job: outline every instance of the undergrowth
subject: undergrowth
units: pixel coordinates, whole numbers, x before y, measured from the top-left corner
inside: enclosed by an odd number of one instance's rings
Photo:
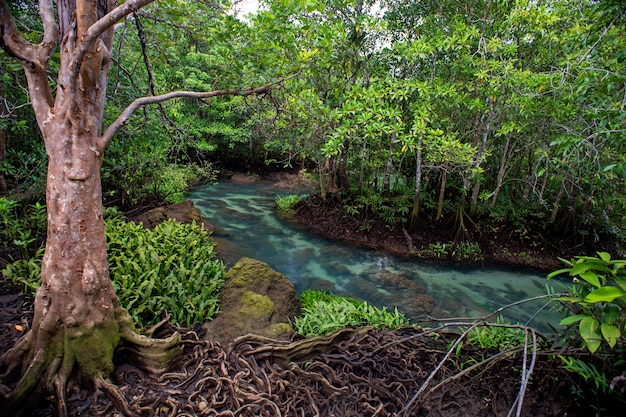
[[[181,224],[172,220],[157,225],[153,231],[146,229],[140,224],[125,221],[115,209],[106,209],[105,224],[108,247],[108,257],[111,278],[122,307],[128,310],[135,322],[147,327],[168,316],[175,325],[188,327],[195,323],[209,322],[218,311],[219,294],[223,284],[224,264],[216,258],[215,245],[202,227],[194,224]],[[43,250],[39,250],[35,256],[9,264],[2,272],[7,279],[22,286],[25,292],[33,294],[41,283],[40,271]]]
[[[378,308],[366,302],[346,297],[337,296],[326,292],[314,290],[306,290],[300,295],[301,309],[301,315],[295,318],[294,331],[307,337],[327,335],[339,329],[351,326],[363,326],[368,325],[379,328],[395,329],[404,326],[409,325],[409,321],[396,308],[393,313],[386,310],[386,307]]]

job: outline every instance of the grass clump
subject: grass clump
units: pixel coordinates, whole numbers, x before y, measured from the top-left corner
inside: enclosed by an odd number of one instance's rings
[[[298,202],[302,200],[302,197],[298,195],[292,194],[293,195],[281,196],[277,196],[275,200],[277,206],[279,210],[285,213],[293,215],[295,212],[293,208]]]
[[[308,337],[327,335],[339,329],[351,326],[363,326],[368,325],[379,328],[395,329],[409,324],[408,320],[396,308],[393,313],[386,310],[386,307],[378,308],[365,302],[346,297],[337,296],[327,292],[312,290],[306,290],[300,295],[301,309],[301,315],[295,319],[294,328],[296,332]]]

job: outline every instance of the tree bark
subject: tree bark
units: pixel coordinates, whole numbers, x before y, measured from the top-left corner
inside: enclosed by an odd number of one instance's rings
[[[506,168],[509,161],[509,155],[510,135],[507,134],[506,137],[504,147],[502,151],[502,155],[500,159],[499,169],[497,175],[496,186],[492,194],[491,208],[494,208],[496,204],[499,193],[502,187],[506,171]]]
[[[447,170],[443,168],[441,176],[441,181],[439,193],[437,213],[436,217],[436,221],[440,221],[443,216],[443,208],[445,195],[445,191],[447,179]]]
[[[383,192],[388,192],[390,188],[390,180],[391,172],[393,164],[393,154],[395,147],[396,139],[397,135],[394,131],[391,135],[389,148],[388,151],[388,155],[384,171],[382,188]]]
[[[4,130],[0,130],[0,165],[6,158],[6,133]],[[0,171],[0,193],[6,192],[8,188],[4,175],[4,171]]]
[[[410,216],[410,223],[409,221],[410,228],[416,227],[419,219],[420,203],[421,182],[422,174],[422,137],[420,136],[418,140],[417,148],[415,158],[416,156],[415,183],[413,205],[412,210]]]

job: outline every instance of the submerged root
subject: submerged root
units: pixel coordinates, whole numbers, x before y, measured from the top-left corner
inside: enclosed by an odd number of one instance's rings
[[[67,417],[66,392],[74,380],[90,384],[96,389],[102,390],[120,412],[128,416],[134,416],[139,410],[130,406],[119,389],[106,378],[113,370],[113,357],[116,350],[125,359],[152,374],[160,374],[166,371],[170,362],[179,355],[182,349],[180,335],[176,333],[164,339],[154,339],[138,334],[127,312],[120,308],[111,320],[89,328],[74,327],[70,328],[59,326],[54,322],[46,320],[26,334],[13,348],[0,357],[0,396],[3,400],[3,406],[0,410],[0,416],[12,416],[27,415],[29,409],[38,403],[32,400],[44,394],[53,394],[56,398],[58,416]],[[54,327],[44,325],[51,322]]]

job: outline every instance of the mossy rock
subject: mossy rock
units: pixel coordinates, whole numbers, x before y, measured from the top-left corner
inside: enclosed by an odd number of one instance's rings
[[[220,312],[213,321],[204,325],[207,331],[207,339],[214,340],[224,345],[228,345],[236,338],[250,333],[281,340],[289,340],[293,334],[291,323],[299,313],[299,301],[293,284],[288,278],[269,267],[266,263],[254,259],[243,257],[226,273],[224,286],[220,295]]]

